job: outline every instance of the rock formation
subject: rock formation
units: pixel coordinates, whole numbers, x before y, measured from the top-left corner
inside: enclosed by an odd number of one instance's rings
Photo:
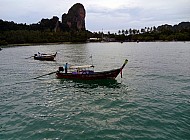
[[[85,31],[85,20],[86,12],[83,5],[79,3],[76,3],[70,8],[67,14],[65,12],[62,16],[62,23],[60,22],[58,17],[57,16],[53,16],[53,18],[49,19],[43,19],[39,22],[40,24],[40,28],[43,30],[48,31],[48,30],[56,32],[59,31]]]
[[[73,31],[81,30],[85,30],[85,20],[86,12],[83,5],[79,3],[77,3],[73,5],[69,10],[67,14],[65,12],[62,16],[62,24],[64,29],[67,30],[75,30]]]

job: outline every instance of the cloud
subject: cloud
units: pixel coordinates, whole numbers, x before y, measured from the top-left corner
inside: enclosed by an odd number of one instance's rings
[[[101,30],[102,28],[106,30],[116,30],[123,29],[136,28],[141,29],[139,28],[158,26],[164,24],[177,24],[185,19],[189,19],[189,15],[190,11],[189,7],[186,4],[190,2],[182,3],[179,1],[175,2],[170,0],[168,1],[159,1],[159,0],[153,3],[152,0],[138,0],[133,3],[129,5],[126,4],[119,7],[113,8],[106,7],[102,6],[103,7],[98,7],[95,5],[92,6],[87,9],[88,13],[87,20],[90,24],[89,28],[95,28],[95,30]],[[93,22],[96,25],[92,26]]]
[[[190,7],[189,9],[190,1],[188,0],[158,0],[153,2],[152,0],[102,0],[87,0],[89,1],[83,0],[64,0],[66,1],[60,0],[4,0],[0,0],[1,5],[0,12],[0,18],[4,20],[13,21],[17,23],[25,23],[30,24],[39,22],[43,18],[52,18],[53,16],[57,16],[61,19],[62,13],[67,13],[70,7],[79,2],[83,4],[87,12],[86,17],[86,28],[91,31],[97,31],[97,30],[101,31],[102,29],[107,30],[117,30],[133,28],[139,28],[156,26],[164,24],[176,24],[182,21],[188,21],[190,18]]]

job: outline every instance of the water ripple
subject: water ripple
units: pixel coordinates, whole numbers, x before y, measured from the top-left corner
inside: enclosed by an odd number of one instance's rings
[[[103,139],[138,139],[189,140],[190,117],[189,112],[190,103],[189,92],[190,88],[189,65],[189,46],[186,46],[187,43],[169,43],[165,42],[149,43],[123,43],[121,46],[117,43],[108,43],[98,44],[94,43],[80,44],[72,44],[48,45],[7,48],[0,56],[0,90],[0,139],[4,140],[21,139]],[[82,64],[88,62],[90,54],[93,54],[94,60],[94,64],[98,70],[109,69],[120,66],[123,61],[127,56],[129,63],[123,71],[123,78],[117,77],[116,80],[94,81],[89,82],[68,80],[62,80],[56,79],[54,74],[34,79],[32,78],[55,71],[56,71],[58,66],[62,66],[64,62],[69,62],[73,64]],[[60,51],[56,62],[50,62],[36,61],[32,59],[22,59],[35,53],[40,50],[47,51]]]

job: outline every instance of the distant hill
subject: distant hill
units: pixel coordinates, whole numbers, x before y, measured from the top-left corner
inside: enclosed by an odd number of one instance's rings
[[[190,22],[182,22],[178,24],[173,26],[171,25],[166,24],[164,25],[158,26],[157,29],[159,31],[166,30],[177,31],[177,32],[186,30],[190,30]]]

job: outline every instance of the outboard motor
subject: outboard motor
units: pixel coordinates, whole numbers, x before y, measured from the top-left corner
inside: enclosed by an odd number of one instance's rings
[[[59,71],[64,71],[64,68],[63,67],[59,67]]]

